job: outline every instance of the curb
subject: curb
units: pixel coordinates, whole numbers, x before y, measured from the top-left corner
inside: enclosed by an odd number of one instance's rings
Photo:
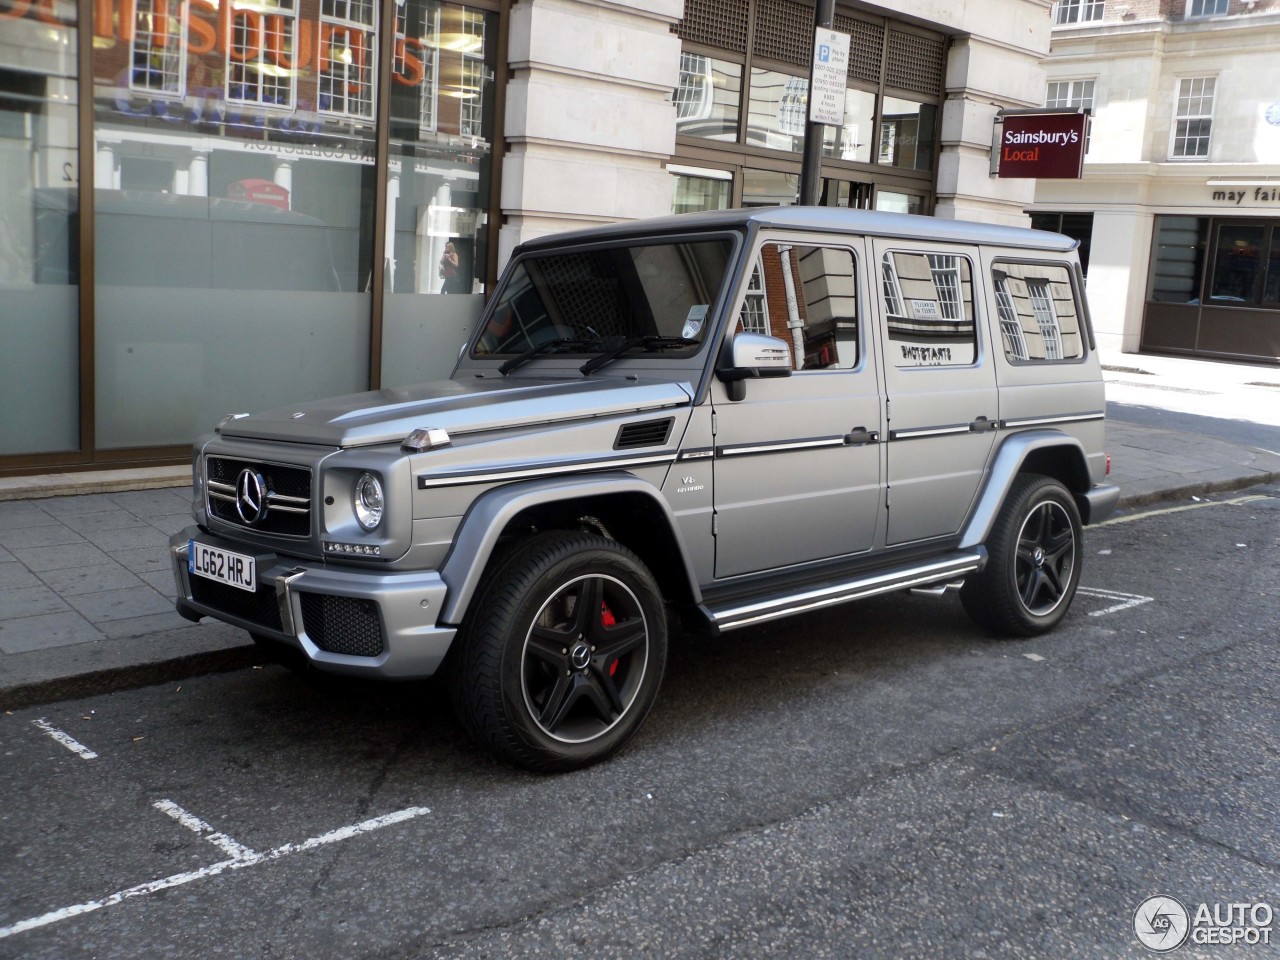
[[[1248,477],[1236,477],[1219,480],[1200,481],[1195,483],[1122,497],[1117,505],[1117,509],[1142,506],[1167,500],[1183,499],[1215,493],[1232,492],[1260,485],[1280,483],[1280,471],[1267,471]]]

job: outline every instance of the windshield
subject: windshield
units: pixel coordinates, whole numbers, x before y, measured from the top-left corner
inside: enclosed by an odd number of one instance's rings
[[[610,350],[636,338],[661,337],[686,339],[692,343],[645,356],[686,356],[695,351],[706,335],[710,309],[724,282],[732,250],[731,239],[719,238],[693,241],[649,243],[578,251],[558,251],[526,257],[519,261],[498,294],[486,325],[473,347],[472,356],[520,356],[536,350],[535,356],[560,353],[587,354]]]

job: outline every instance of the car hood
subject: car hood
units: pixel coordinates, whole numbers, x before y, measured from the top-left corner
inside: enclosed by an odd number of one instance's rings
[[[399,442],[417,428],[443,428],[452,435],[522,427],[578,419],[613,416],[690,404],[693,390],[689,384],[668,381],[608,378],[559,380],[505,379],[444,380],[329,398],[227,420],[218,430],[222,437],[318,444],[343,448]]]

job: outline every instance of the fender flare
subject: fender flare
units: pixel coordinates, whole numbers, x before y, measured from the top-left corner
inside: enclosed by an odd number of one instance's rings
[[[1087,457],[1082,443],[1075,438],[1055,430],[1037,429],[1017,433],[1006,439],[999,448],[992,462],[986,482],[961,537],[960,548],[971,548],[985,543],[1011,487],[1027,458],[1036,451],[1052,448],[1065,448],[1079,460],[1080,469],[1085,477],[1090,477]],[[1087,491],[1072,489],[1072,493],[1078,500]]]
[[[502,532],[513,519],[526,509],[547,504],[620,494],[642,495],[653,503],[663,516],[678,552],[681,565],[695,602],[701,602],[701,595],[688,554],[670,506],[653,484],[626,472],[610,472],[570,478],[550,478],[512,483],[487,492],[475,501],[464,516],[455,535],[452,547],[440,569],[440,575],[449,589],[438,623],[460,625],[477,590],[482,576]]]

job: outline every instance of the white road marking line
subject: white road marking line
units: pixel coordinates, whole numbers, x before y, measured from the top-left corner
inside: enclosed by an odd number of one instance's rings
[[[76,740],[68,734],[52,725],[44,718],[31,721],[35,725],[69,750],[87,760],[96,759],[99,755]]]
[[[377,817],[306,840],[298,844],[289,843],[262,854],[250,852],[250,856],[222,861],[200,869],[170,876],[119,891],[102,899],[69,906],[4,927],[0,927],[0,939],[118,904],[128,899],[143,896],[221,874],[228,870],[235,870],[276,860],[280,858],[357,836],[430,813],[429,807],[411,807],[392,813]]]
[[[166,799],[155,802],[153,806],[187,828],[200,835],[209,834],[203,838],[234,859],[243,860],[257,856],[256,852],[240,844],[226,835],[217,831],[210,825],[189,813],[172,801]]]
[[[1220,501],[1205,501],[1191,504],[1165,508],[1112,518],[1093,525],[1098,527],[1130,522],[1151,517],[1216,506],[1229,505],[1239,505],[1273,498],[1267,495],[1254,494]]]
[[[1076,591],[1081,594],[1107,600],[1118,600],[1122,602],[1101,610],[1090,611],[1089,616],[1101,616],[1138,606],[1154,601],[1153,597],[1107,590],[1099,588],[1079,587]]]

